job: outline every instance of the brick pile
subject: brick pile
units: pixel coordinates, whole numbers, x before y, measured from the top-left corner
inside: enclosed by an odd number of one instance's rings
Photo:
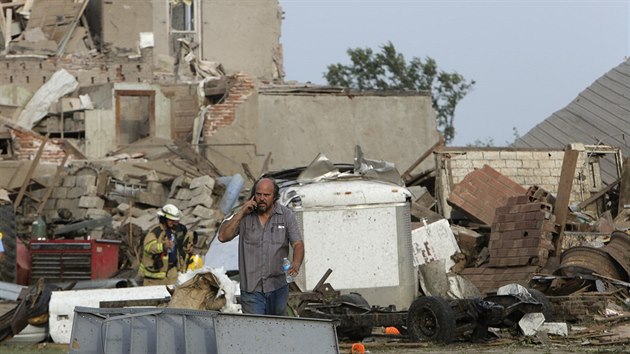
[[[552,205],[544,202],[530,202],[530,196],[525,195],[508,198],[506,205],[497,209],[495,218],[492,226],[489,246],[491,267],[505,267],[533,265],[543,267],[553,250],[553,237],[559,230],[554,222],[555,218],[552,212]]]
[[[501,286],[511,283],[516,283],[527,287],[532,275],[538,272],[546,265],[549,258],[554,252],[554,238],[558,236],[559,229],[552,212],[555,201],[552,196],[543,189],[533,185],[521,195],[507,197],[503,206],[496,208],[488,246],[489,252],[489,262],[478,268],[465,268],[461,273],[477,286],[482,293],[492,293]]]
[[[525,188],[506,177],[488,165],[484,165],[481,169],[477,169],[469,174],[458,184],[453,189],[448,199],[450,203],[464,211],[472,217],[490,226],[494,222],[496,208],[505,205],[506,200],[510,197],[524,195],[527,191]]]

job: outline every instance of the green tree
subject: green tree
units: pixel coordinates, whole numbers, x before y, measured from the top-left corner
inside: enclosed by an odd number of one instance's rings
[[[335,85],[347,87],[359,90],[392,90],[415,91],[430,91],[432,95],[432,102],[435,110],[438,129],[443,133],[446,143],[451,142],[455,135],[454,120],[456,106],[472,88],[475,83],[475,80],[468,81],[461,75],[455,72],[449,73],[438,69],[436,61],[428,56],[423,60],[416,57],[412,58],[408,63],[403,55],[397,51],[392,43],[389,42],[381,47],[381,52],[376,53],[370,48],[350,48],[347,52],[353,64],[345,65],[339,63],[329,65],[324,76],[329,85]]]

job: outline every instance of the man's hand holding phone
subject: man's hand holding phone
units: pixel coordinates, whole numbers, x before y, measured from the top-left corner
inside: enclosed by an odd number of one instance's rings
[[[256,211],[257,207],[257,204],[255,200],[255,197],[252,197],[252,198],[245,202],[244,206],[242,207],[244,208],[246,213],[248,214],[253,212]]]

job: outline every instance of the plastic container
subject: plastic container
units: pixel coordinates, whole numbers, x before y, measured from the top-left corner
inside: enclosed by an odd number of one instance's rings
[[[290,283],[294,281],[293,277],[288,273],[289,270],[291,266],[291,262],[285,256],[282,261],[282,266],[285,273],[287,283]]]
[[[32,237],[37,240],[46,240],[47,236],[46,231],[46,224],[44,220],[40,215],[32,224]]]
[[[244,184],[244,180],[242,176],[237,173],[232,176],[226,184],[226,190],[219,204],[219,208],[224,214],[228,214],[232,209],[235,205],[237,201]],[[223,178],[219,180],[224,180]]]

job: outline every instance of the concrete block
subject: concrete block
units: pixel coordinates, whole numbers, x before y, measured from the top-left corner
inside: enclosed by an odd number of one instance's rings
[[[155,182],[159,181],[159,177],[156,171],[154,170],[149,170],[145,175],[145,181],[150,182]]]
[[[117,212],[124,215],[127,214],[128,211],[130,207],[130,205],[126,203],[120,203],[116,208]]]
[[[96,176],[92,175],[78,175],[80,176],[76,176],[76,186],[95,186],[96,184]]]
[[[148,182],[147,185],[147,192],[149,192],[157,194],[164,196],[168,195],[169,190],[162,183],[158,182]]]
[[[68,191],[71,188],[63,187],[57,187],[52,190],[52,192],[51,197],[57,199],[66,199]]]
[[[214,188],[215,180],[211,177],[207,175],[205,175],[192,179],[192,180],[190,184],[190,189],[194,189],[205,186],[211,190]]]
[[[85,195],[92,196],[97,196],[98,194],[98,188],[97,186],[89,185],[84,187],[85,189]]]
[[[179,188],[190,188],[191,178],[183,175],[180,175],[174,179],[171,185],[171,192],[168,197],[172,197],[176,193]]]
[[[183,216],[180,222],[188,226],[193,224],[200,220],[198,217],[192,216]]]
[[[206,186],[200,186],[200,187],[193,189],[189,190],[191,191],[191,197],[189,198],[194,198],[202,194],[212,195],[212,189]]]
[[[89,208],[87,209],[93,208],[102,209],[104,205],[104,200],[98,197],[86,196],[81,196],[79,200],[78,206],[84,208]]]
[[[103,209],[87,209],[87,217],[91,219],[99,219],[108,216],[110,216],[110,213]]]
[[[63,179],[63,187],[75,187],[76,185],[76,176],[68,175],[70,176],[65,176]]]
[[[192,192],[190,189],[184,188],[180,188],[177,192],[175,198],[179,200],[188,200],[192,198]]]
[[[214,212],[212,209],[205,207],[201,205],[196,205],[192,211],[192,215],[202,218],[212,218],[214,214]]]
[[[212,197],[208,194],[201,194],[191,199],[189,203],[189,206],[195,206],[200,205],[204,206],[208,208],[212,208],[213,202],[214,202]]]
[[[213,209],[212,214],[209,218],[202,218],[197,225],[198,228],[208,228],[206,229],[216,228],[216,222],[214,210]]]
[[[57,208],[66,208],[71,210],[79,207],[79,199],[58,199],[57,202]]]
[[[46,202],[45,206],[44,207],[45,210],[56,210],[56,203],[57,199],[51,198],[49,198]]]
[[[137,218],[132,218],[132,223],[136,225],[141,228],[144,232],[146,232],[151,228],[157,225],[158,221],[156,216],[152,216],[148,214],[146,214],[141,217]]]
[[[142,217],[147,214],[154,216],[156,215],[157,210],[153,208],[145,209],[138,208],[136,207],[132,207],[131,210],[131,215],[134,217]]]
[[[87,216],[87,209],[75,208],[69,210],[72,213],[72,217],[77,220],[85,219]]]
[[[87,195],[87,188],[84,186],[76,186],[78,187],[69,188],[67,192],[67,198],[72,199],[79,198],[82,196]]]
[[[521,330],[525,336],[534,336],[539,329],[544,323],[545,319],[544,315],[541,313],[528,313],[523,316],[519,322],[519,326]]]
[[[160,195],[149,192],[144,191],[140,191],[136,193],[136,200],[140,203],[146,204],[151,206],[160,207],[164,205],[166,199],[165,195]]]

